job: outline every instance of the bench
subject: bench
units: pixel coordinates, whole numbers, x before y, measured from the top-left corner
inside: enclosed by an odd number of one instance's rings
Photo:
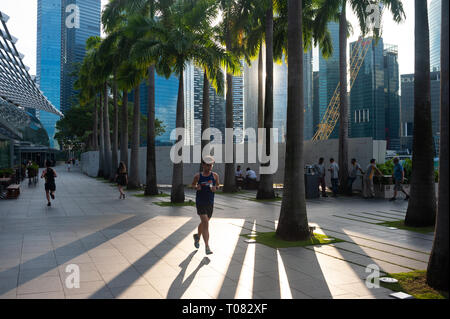
[[[7,199],[13,199],[17,198],[20,194],[20,184],[12,184],[7,187]]]

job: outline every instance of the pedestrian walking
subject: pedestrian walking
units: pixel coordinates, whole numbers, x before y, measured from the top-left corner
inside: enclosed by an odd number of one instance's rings
[[[128,183],[128,178],[126,164],[125,166],[124,162],[120,162],[115,177],[115,179],[118,185],[118,189],[120,194],[119,199],[125,199],[125,194],[123,191],[123,187],[127,185]]]
[[[196,203],[197,213],[199,216],[201,221],[198,227],[198,233],[193,235],[195,248],[199,249],[199,243],[202,236],[205,244],[205,251],[207,255],[212,254],[209,245],[209,221],[212,217],[214,205],[214,194],[217,190],[219,186],[219,175],[212,171],[214,162],[214,158],[210,156],[206,156],[202,162],[202,172],[196,174],[192,183],[192,187],[196,189]]]
[[[68,172],[70,172],[71,164],[71,160],[69,159],[66,163],[67,168]]]
[[[368,198],[374,198],[375,196],[374,186],[373,182],[373,178],[376,173],[378,173],[378,175],[383,176],[382,172],[376,167],[376,161],[375,159],[371,159],[370,163],[367,168],[364,177],[363,197],[367,199]]]
[[[54,201],[55,197],[55,193],[56,189],[55,179],[57,176],[56,172],[51,168],[51,162],[48,160],[46,160],[46,168],[42,173],[41,178],[45,178],[45,185],[46,197],[48,202],[47,206],[51,206],[50,196]]]
[[[352,186],[357,177],[359,172],[364,175],[364,171],[362,170],[360,165],[354,157],[351,161],[351,168],[348,179],[348,191],[350,196],[352,196],[353,192]]]
[[[324,159],[325,158],[321,157],[318,162],[313,167],[315,171],[316,175],[317,173],[319,177],[319,186],[321,187],[322,191],[322,197],[328,197],[326,193],[326,179],[325,181],[326,172],[324,163]]]
[[[397,196],[398,191],[404,192],[405,196],[405,200],[409,200],[410,197],[403,188],[402,184],[404,181],[404,171],[403,167],[400,163],[399,159],[398,158],[394,158],[393,163],[394,161],[394,169],[393,174],[392,176],[395,183],[394,190],[394,194],[390,201],[395,201]]]
[[[330,166],[329,170],[331,175],[331,181],[332,185],[333,197],[337,197],[339,182],[339,167],[337,163],[335,162],[333,158],[331,158],[330,161]]]

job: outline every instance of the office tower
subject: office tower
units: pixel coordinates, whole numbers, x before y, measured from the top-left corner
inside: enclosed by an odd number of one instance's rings
[[[429,27],[430,43],[430,71],[436,71],[440,70],[440,53],[441,41],[441,12],[442,0],[432,0],[429,7],[428,14]]]
[[[210,117],[210,128],[216,128],[221,132],[222,136],[222,141],[216,141],[219,142],[223,142],[225,137],[225,111],[226,105],[224,96],[219,96],[214,88],[210,84],[209,91]],[[204,71],[198,68],[194,68],[194,120],[196,124],[200,126],[196,128],[194,134],[194,144],[199,145],[201,144],[201,124],[203,112],[203,93],[204,75]]]
[[[399,151],[400,149],[400,107],[399,84],[400,78],[399,74],[398,53],[398,47],[393,45],[385,45],[384,54],[385,96],[385,117],[386,133],[387,149]]]
[[[74,94],[73,85],[75,79],[70,75],[74,70],[74,65],[78,62],[82,62],[85,50],[85,42],[88,36],[100,36],[100,0],[38,0],[37,13],[37,58],[36,81],[43,92],[58,110],[64,111],[70,108]],[[55,124],[59,120],[58,116],[42,111],[39,115],[42,123],[46,129],[50,139],[50,147],[58,148],[58,142],[54,140]]]
[[[40,89],[53,105],[60,111],[61,63],[61,0],[38,0],[37,13],[37,56],[36,81]],[[59,118],[57,115],[42,111],[40,113],[40,119],[48,134],[50,141],[50,147],[57,148],[58,144],[54,138],[55,132],[55,125]]]
[[[373,39],[369,38],[363,40],[371,40],[370,46],[357,76],[350,94],[350,115],[349,120],[351,129],[351,133],[350,137],[356,138],[361,137],[371,137],[375,140],[385,140],[386,136],[385,130],[386,128],[385,102],[384,48],[383,39],[379,38],[378,43]],[[357,42],[350,43],[350,57],[357,46]]]
[[[233,99],[233,129],[241,129],[240,133],[237,133],[235,139],[235,143],[243,143],[244,139],[243,134],[245,117],[244,116],[244,78],[243,74],[244,66],[244,62],[245,61],[241,60],[241,75],[237,76],[233,76],[232,85],[233,95],[232,93]]]
[[[86,50],[86,40],[92,36],[100,36],[100,22],[101,4],[99,0],[61,0],[62,4],[61,11],[61,80],[61,110],[63,113],[71,108],[75,101],[77,91],[73,88],[77,77],[73,75],[77,70],[77,65],[81,64],[84,58]],[[77,19],[75,10],[79,10],[79,14]]]
[[[328,25],[328,29],[330,33],[333,51],[332,55],[327,60],[323,57],[319,47],[319,90],[318,94],[319,102],[319,119],[322,120],[333,96],[337,86],[340,81],[339,66],[339,24],[335,22],[330,22]],[[339,120],[334,129],[329,138],[339,138]]]
[[[401,129],[401,151],[412,153],[414,116],[414,74],[401,75]],[[435,155],[438,156],[439,152],[440,113],[440,72],[431,72],[430,77],[431,81],[430,85],[431,99],[431,107],[432,129],[435,147]]]
[[[287,79],[288,69],[284,59],[281,64],[274,62],[273,104],[273,127],[278,129],[278,143],[285,143],[287,107]],[[252,62],[251,67],[247,66],[245,68],[244,80],[245,112],[246,117],[245,120],[246,128],[251,127],[257,129],[258,119],[258,59]],[[313,94],[312,51],[309,51],[304,54],[303,72],[304,80],[304,106],[305,110],[304,123],[304,140],[312,139],[313,131]],[[263,90],[265,85],[265,76],[263,76]],[[265,62],[263,72],[265,75]]]

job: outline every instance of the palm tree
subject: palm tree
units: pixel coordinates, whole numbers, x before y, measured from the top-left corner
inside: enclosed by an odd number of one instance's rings
[[[410,198],[405,219],[405,225],[417,227],[434,225],[436,217],[436,200],[434,174],[434,154],[431,113],[430,65],[429,40],[429,30],[427,6],[427,2],[422,0],[415,0],[415,69],[414,92],[414,120],[413,143],[413,159],[412,157],[413,168],[411,178]]]
[[[449,140],[449,125],[448,127],[449,114],[448,110],[449,106],[449,86],[448,82],[449,76],[449,66],[448,62],[449,50],[449,37],[448,33],[449,23],[449,1],[442,1],[441,49],[441,98],[440,149],[439,184],[438,207],[436,222],[435,236],[427,271],[427,284],[436,289],[447,291],[449,290],[449,207],[448,203],[449,183],[447,177],[449,173],[449,154],[448,150]]]
[[[278,225],[276,231],[277,236],[285,240],[293,241],[306,239],[310,236],[308,225],[305,196],[303,165],[304,160],[303,155],[303,123],[304,119],[303,78],[303,45],[302,22],[302,0],[288,0],[288,92],[287,115],[286,147],[284,189]]]
[[[179,81],[176,116],[176,128],[184,128],[184,72],[186,64],[192,61],[197,65],[207,70],[208,76],[214,82],[218,79],[216,60],[212,55],[212,51],[222,60],[226,61],[230,60],[227,54],[215,43],[210,39],[208,30],[215,16],[216,9],[213,0],[200,0],[195,2],[177,1],[169,8],[170,13],[163,19],[157,21],[146,17],[135,17],[130,23],[129,28],[140,28],[146,31],[146,36],[140,39],[133,48],[132,58],[148,65],[155,64],[157,72],[167,77],[174,73],[178,76]],[[173,165],[171,200],[174,203],[184,202],[183,163],[181,162]]]

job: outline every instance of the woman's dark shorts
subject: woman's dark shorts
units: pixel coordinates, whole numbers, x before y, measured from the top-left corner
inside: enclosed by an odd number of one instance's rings
[[[54,192],[56,189],[56,185],[53,183],[45,183],[45,189],[46,191],[50,191]]]
[[[209,204],[211,205],[198,205],[196,206],[197,210],[197,214],[200,215],[207,215],[209,219],[210,217],[211,219],[213,212],[213,204]]]

